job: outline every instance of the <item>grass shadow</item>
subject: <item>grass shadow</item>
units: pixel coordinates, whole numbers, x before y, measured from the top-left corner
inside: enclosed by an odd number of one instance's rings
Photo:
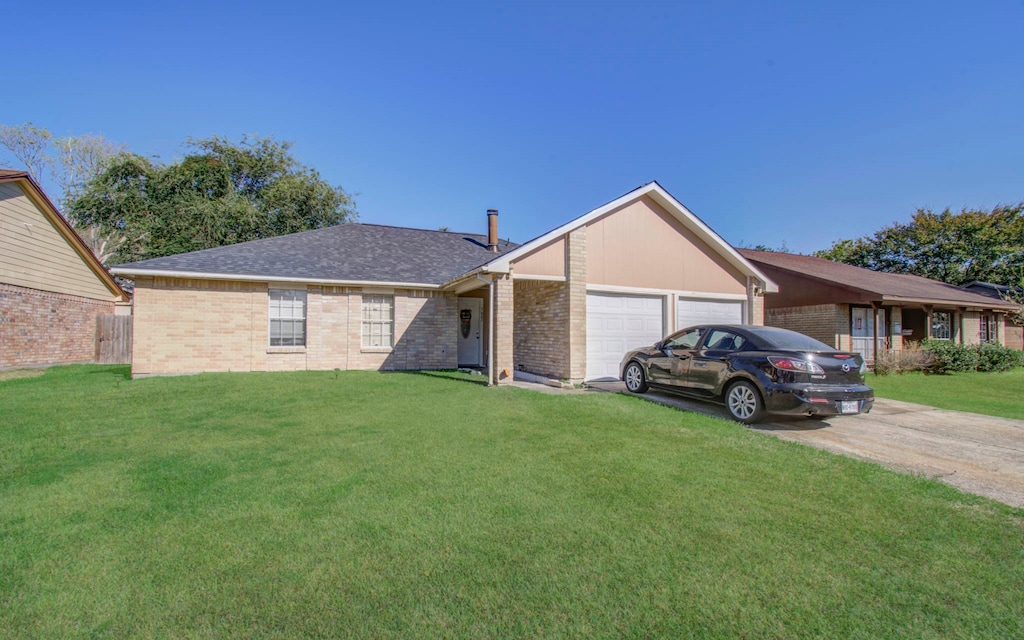
[[[391,375],[410,375],[423,376],[472,384],[482,386],[488,386],[487,376],[483,375],[476,375],[468,374],[458,370],[408,370],[404,371],[398,371],[382,372]]]

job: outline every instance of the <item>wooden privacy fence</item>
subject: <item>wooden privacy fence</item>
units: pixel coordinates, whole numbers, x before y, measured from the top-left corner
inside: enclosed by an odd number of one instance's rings
[[[132,341],[132,315],[116,315],[104,314],[97,316],[96,333],[96,359],[99,364],[127,364],[131,363]]]

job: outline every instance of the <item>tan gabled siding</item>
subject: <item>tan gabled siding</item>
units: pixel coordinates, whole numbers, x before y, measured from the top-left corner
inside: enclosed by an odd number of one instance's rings
[[[0,282],[27,288],[111,302],[115,297],[83,259],[16,183],[0,183]]]
[[[560,237],[547,245],[522,257],[513,263],[515,273],[517,277],[536,275],[552,277],[565,277],[565,266],[566,258],[564,237]]]
[[[746,277],[724,259],[717,249],[704,242],[649,197],[644,197],[594,220],[587,225],[587,284],[667,290],[738,294],[746,294]]]

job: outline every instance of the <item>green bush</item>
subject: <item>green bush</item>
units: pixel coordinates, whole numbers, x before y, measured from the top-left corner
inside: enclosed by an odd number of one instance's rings
[[[927,340],[922,342],[922,347],[932,353],[934,357],[934,363],[932,371],[939,374],[946,374],[975,371],[978,367],[979,355],[977,350],[969,346],[959,344],[951,341],[935,340]]]
[[[1006,371],[1022,365],[1022,352],[996,343],[982,343],[975,348],[978,356],[977,370],[985,372],[992,371]]]

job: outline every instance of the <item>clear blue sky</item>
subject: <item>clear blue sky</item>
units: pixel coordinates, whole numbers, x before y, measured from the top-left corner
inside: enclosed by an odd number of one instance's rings
[[[916,208],[984,207],[1024,200],[1024,2],[620,2],[232,3],[44,2],[7,7],[1,49],[9,71],[0,103],[0,124],[31,122],[60,134],[96,133],[127,144],[135,152],[173,160],[188,136],[267,134],[294,142],[296,155],[330,181],[356,194],[362,222],[483,232],[487,208],[499,208],[501,236],[525,241],[653,179],[660,183],[734,245],[781,245],[806,253],[909,217]]]

